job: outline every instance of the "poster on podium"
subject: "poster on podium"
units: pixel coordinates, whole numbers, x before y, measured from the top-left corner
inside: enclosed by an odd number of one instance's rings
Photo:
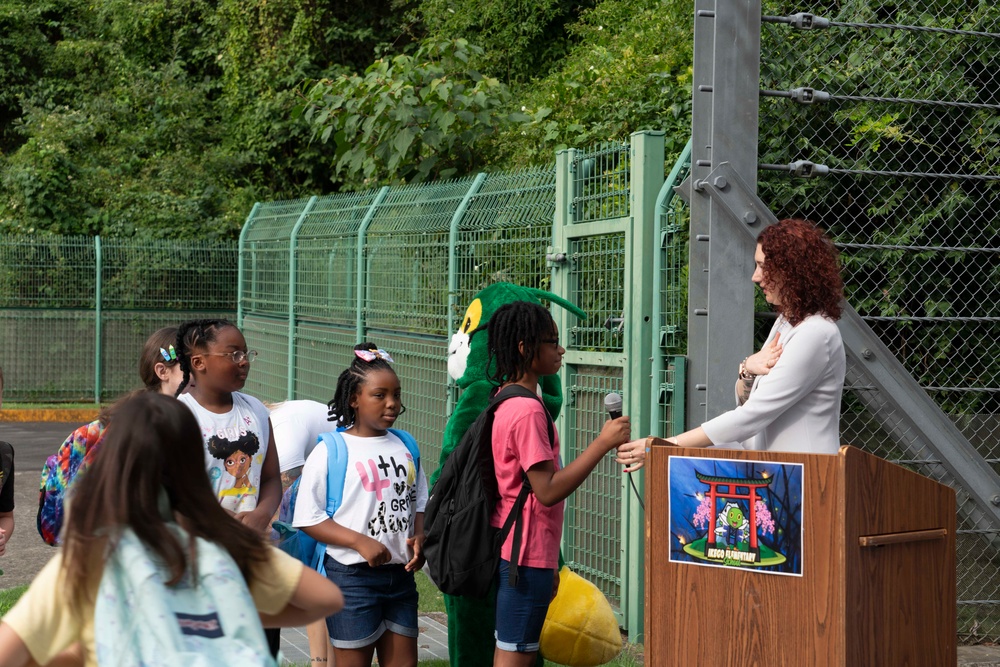
[[[802,552],[803,516],[803,464],[677,456],[670,456],[668,471],[670,495],[669,508],[671,536],[669,561],[711,567],[734,568],[769,574],[801,576],[803,571]]]

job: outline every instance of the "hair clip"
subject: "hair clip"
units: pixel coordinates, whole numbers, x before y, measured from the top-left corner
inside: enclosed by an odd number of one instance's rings
[[[371,362],[377,359],[381,359],[390,363],[394,363],[394,361],[390,355],[385,351],[381,349],[374,350],[354,350],[355,355],[359,358],[367,362]]]
[[[177,357],[175,349],[173,345],[170,345],[168,350],[161,347],[159,351],[165,362],[176,361]]]

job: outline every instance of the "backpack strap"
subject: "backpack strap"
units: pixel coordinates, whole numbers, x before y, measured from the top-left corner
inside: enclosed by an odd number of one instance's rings
[[[327,490],[327,501],[326,512],[332,518],[342,502],[348,461],[348,453],[346,443],[339,429],[332,432],[325,432],[320,435],[320,440],[327,446],[328,467]]]
[[[523,507],[531,490],[531,486],[526,472],[522,470],[522,486],[513,506],[506,519],[500,533],[501,546],[513,527],[513,533],[511,555],[508,581],[511,586],[516,588],[519,578],[518,563],[521,544],[523,516]],[[547,429],[550,446],[555,438],[553,422],[541,399],[537,394],[517,384],[513,384],[499,391],[491,398],[487,409],[495,413],[498,405],[509,398],[518,397],[530,397],[538,400],[541,404],[546,418]],[[492,433],[492,419],[489,426]]]
[[[389,428],[388,431],[400,439],[407,448],[415,463],[416,470],[419,472],[420,468],[420,452],[415,438],[409,433],[407,431]]]

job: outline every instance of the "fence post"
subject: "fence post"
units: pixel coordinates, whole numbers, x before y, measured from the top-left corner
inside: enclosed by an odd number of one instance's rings
[[[260,202],[256,202],[246,220],[241,230],[238,241],[238,268],[237,291],[237,326],[242,329],[245,309],[244,305],[245,289],[244,285],[245,273],[245,261],[244,257],[245,249],[246,237],[253,221],[261,205]]]
[[[357,245],[357,274],[356,278],[358,282],[356,302],[356,344],[364,340],[365,332],[363,312],[367,297],[366,288],[365,253],[365,243],[367,230],[373,219],[378,208],[385,198],[390,190],[389,186],[382,186],[365,215],[359,227]]]
[[[311,196],[290,232],[289,243],[288,326],[287,379],[286,396],[287,400],[292,400],[294,396],[295,372],[296,365],[295,358],[295,336],[296,326],[295,309],[297,277],[297,261],[296,252],[297,234],[318,198],[317,196]]]
[[[628,412],[637,425],[647,423],[652,387],[650,372],[652,358],[654,333],[658,328],[652,317],[653,302],[659,297],[649,289],[653,282],[654,255],[656,251],[655,232],[656,199],[664,179],[664,134],[661,130],[632,133],[630,144],[630,223],[627,233],[627,268],[629,289],[624,290],[627,362],[623,369],[623,385],[628,401]],[[642,642],[644,629],[644,516],[630,484],[635,481],[640,495],[644,488],[644,475],[622,476],[622,519],[624,559],[622,610],[631,641]]]
[[[100,405],[102,390],[102,356],[103,352],[102,339],[102,320],[103,316],[102,307],[102,248],[100,236],[94,236],[95,258],[95,335],[94,355],[95,373],[94,402]]]
[[[459,290],[456,248],[458,240],[458,230],[472,198],[477,194],[486,178],[486,173],[478,173],[452,217],[449,230],[448,265],[448,305],[446,339],[446,346],[452,334],[456,329],[455,315],[458,305],[458,296]],[[455,380],[447,373],[447,382],[446,417],[450,417],[454,408],[456,389]]]
[[[669,175],[662,185],[655,204],[655,230],[653,240],[656,244],[653,267],[653,320],[654,326],[653,357],[651,367],[651,385],[654,389],[650,398],[650,416],[647,433],[661,437],[683,432],[684,405],[680,410],[682,415],[679,423],[674,411],[671,433],[663,433],[660,419],[661,401],[661,379],[667,366],[664,350],[664,340],[668,334],[664,326],[663,290],[677,286],[664,285],[664,273],[667,269],[667,210],[676,195],[673,188],[680,184],[681,176],[689,170],[692,145],[690,138],[676,161]],[[683,388],[673,396],[684,395]],[[682,426],[679,431],[675,428],[678,423]]]

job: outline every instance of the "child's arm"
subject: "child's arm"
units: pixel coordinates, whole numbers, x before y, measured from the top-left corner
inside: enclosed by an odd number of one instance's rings
[[[407,539],[407,544],[413,551],[413,557],[405,564],[405,570],[409,572],[414,572],[421,569],[425,562],[425,558],[422,552],[422,546],[425,539],[423,524],[424,516],[424,512],[417,512],[414,516],[414,534]]]
[[[273,434],[269,421],[269,435],[268,444],[261,470],[261,478],[257,501],[257,507],[249,512],[243,512],[236,515],[237,519],[256,530],[262,532],[270,528],[270,524],[280,505],[282,493],[280,469]]]
[[[13,512],[0,512],[0,556],[4,556],[5,552],[6,544],[10,537],[14,529],[14,517]]]
[[[330,519],[328,519],[320,523],[310,526],[299,527],[308,535],[321,543],[344,547],[357,551],[368,563],[372,568],[389,563],[391,555],[387,547],[376,540],[344,526]]]
[[[274,614],[260,614],[263,625],[268,628],[283,627],[300,627],[339,612],[344,606],[343,596],[339,588],[324,576],[308,567],[303,567],[302,576],[291,598],[282,610]]]
[[[19,667],[30,664],[32,662],[30,654],[23,640],[13,630],[10,626],[4,623],[0,622],[0,664],[4,667]]]
[[[607,453],[628,440],[630,436],[629,416],[624,416],[613,420],[606,421],[598,437],[575,459],[562,469],[556,471],[554,462],[550,460],[537,463],[526,471],[533,493],[540,503],[545,506],[552,506],[563,500],[576,490]]]
[[[374,539],[364,535],[332,520],[326,512],[327,504],[327,483],[328,471],[327,448],[323,446],[316,446],[303,467],[293,521],[293,525],[310,537],[324,544],[339,546],[355,550],[373,567],[388,563],[391,557],[389,549]]]

